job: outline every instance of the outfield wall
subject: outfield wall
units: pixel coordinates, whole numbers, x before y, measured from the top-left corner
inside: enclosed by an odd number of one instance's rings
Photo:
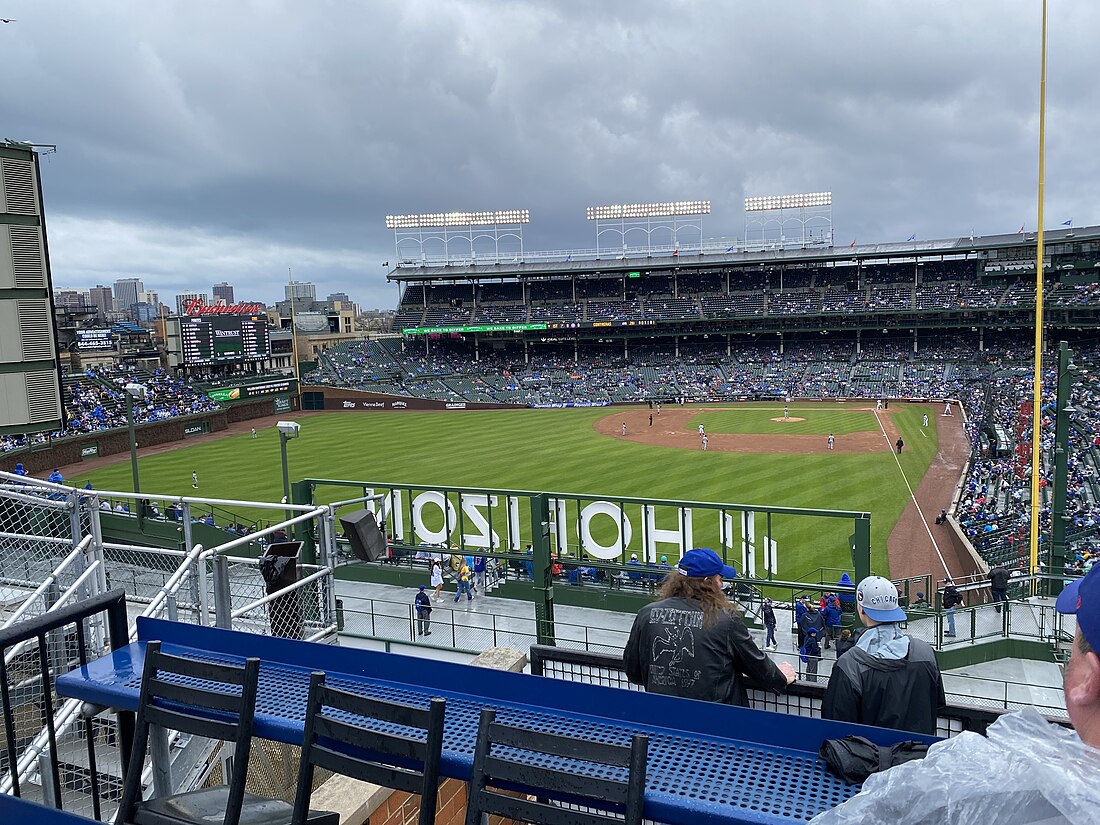
[[[320,394],[323,398],[322,406],[314,406],[307,401],[304,405],[304,409],[322,409],[326,411],[365,411],[370,412],[393,411],[438,411],[461,410],[522,409],[522,405],[517,405],[463,401],[447,401],[407,396],[393,395],[355,390],[347,388],[336,388],[325,385],[302,385],[303,396],[310,394]]]
[[[125,453],[130,449],[129,428],[123,427],[70,437],[0,454],[0,471],[13,472],[16,463],[22,463],[29,474],[47,473],[53,468],[76,464],[87,458]],[[256,401],[236,404],[224,409],[192,416],[180,416],[158,421],[137,424],[135,428],[137,444],[142,448],[184,440],[193,436],[226,430],[230,423],[271,416],[273,406],[271,398]],[[298,398],[290,398],[294,410],[298,409]]]

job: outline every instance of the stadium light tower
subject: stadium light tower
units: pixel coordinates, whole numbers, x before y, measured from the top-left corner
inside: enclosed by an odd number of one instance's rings
[[[671,246],[668,251],[675,256],[679,251],[678,231],[682,229],[693,228],[699,232],[700,248],[702,247],[702,215],[710,214],[711,206],[710,200],[689,200],[685,201],[646,203],[628,203],[586,207],[586,218],[596,224],[596,257],[600,258],[600,237],[605,233],[619,234],[623,258],[627,253],[627,235],[632,232],[644,232],[646,239],[645,252],[650,255],[653,251],[652,238],[654,232],[667,231],[671,233]],[[680,218],[696,218],[695,222],[680,223]]]
[[[745,226],[745,238],[748,245],[751,229],[758,228],[761,248],[769,248],[768,228],[778,229],[778,233],[773,242],[773,247],[784,248],[787,244],[786,225],[794,222],[800,229],[800,244],[803,249],[810,243],[826,243],[831,247],[833,242],[832,223],[832,192],[818,192],[784,195],[754,196],[744,198],[744,208],[746,213]]]
[[[398,215],[386,215],[385,227],[394,231],[397,266],[410,264],[408,257],[402,258],[402,245],[412,245],[417,249],[415,266],[426,265],[425,244],[431,245],[442,244],[442,254],[438,261],[444,265],[451,263],[450,244],[454,241],[463,241],[468,251],[467,258],[457,260],[477,263],[476,242],[492,240],[493,246],[493,263],[501,262],[500,243],[502,239],[511,239],[518,242],[518,255],[515,249],[505,255],[512,255],[516,262],[523,259],[522,227],[530,222],[530,212],[526,209],[511,209],[473,212],[463,211]]]

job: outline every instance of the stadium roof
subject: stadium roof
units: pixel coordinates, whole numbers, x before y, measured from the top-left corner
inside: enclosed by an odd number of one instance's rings
[[[566,255],[560,252],[525,252],[524,260],[507,263],[481,263],[457,260],[448,266],[398,267],[387,274],[387,280],[395,282],[469,280],[536,277],[599,273],[615,274],[644,268],[651,271],[709,267],[825,263],[886,258],[957,257],[1008,247],[1035,246],[1036,236],[1034,232],[923,241],[915,241],[847,246],[829,246],[700,254],[647,253],[644,249],[625,256],[562,260]],[[1043,236],[1045,245],[1070,240],[1077,242],[1100,240],[1100,226],[1047,230]]]

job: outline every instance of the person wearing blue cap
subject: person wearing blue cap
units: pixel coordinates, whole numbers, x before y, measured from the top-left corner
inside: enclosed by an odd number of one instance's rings
[[[417,621],[417,636],[424,636],[431,635],[430,626],[430,614],[432,610],[431,599],[427,594],[425,585],[420,585],[414,600],[414,604]]]
[[[746,706],[747,698],[741,676],[746,675],[768,688],[779,691],[796,680],[794,670],[786,663],[777,666],[756,645],[744,622],[723,593],[723,579],[734,579],[737,574],[710,548],[688,550],[665,577],[659,591],[660,600],[642,607],[635,619],[624,652],[625,670],[630,681],[644,686],[647,692]]]
[[[1074,581],[1063,590],[1056,602],[1056,609],[1059,613],[1076,616],[1076,629],[1070,657],[1064,673],[1064,692],[1066,707],[1075,730],[1082,741],[1094,748],[1100,748],[1100,660],[1095,645],[1100,642],[1100,565],[1094,565],[1087,575]]]
[[[822,718],[872,725],[935,735],[938,715],[947,705],[940,671],[932,647],[925,642],[905,635],[897,625],[907,619],[900,606],[897,588],[889,580],[879,576],[870,576],[860,582],[856,591],[857,614],[866,628],[853,648],[837,659],[822,704]]]

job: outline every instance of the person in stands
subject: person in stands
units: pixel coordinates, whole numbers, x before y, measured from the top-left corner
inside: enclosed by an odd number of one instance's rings
[[[647,692],[746,706],[748,697],[742,680],[743,674],[776,691],[783,690],[797,678],[793,670],[786,662],[776,666],[757,646],[741,617],[722,592],[723,579],[735,578],[736,573],[710,548],[696,548],[686,552],[673,570],[666,575],[660,589],[660,600],[642,607],[635,619],[624,652],[624,664],[629,681],[644,686]]]
[[[857,614],[866,628],[853,648],[836,661],[822,704],[822,718],[886,727],[932,735],[936,733],[937,715],[947,706],[943,684],[933,649],[925,641],[907,636],[898,625],[907,619],[899,604],[898,590],[889,580],[878,576],[869,576],[857,586]]]

